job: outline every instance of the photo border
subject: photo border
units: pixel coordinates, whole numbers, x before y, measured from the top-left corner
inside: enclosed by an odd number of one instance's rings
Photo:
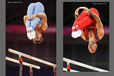
[[[6,20],[5,22],[6,18],[5,19],[6,15],[5,10],[6,12],[5,8],[6,6],[5,2],[7,2],[5,0],[1,0],[0,3],[0,75],[2,76],[6,76],[6,71],[5,64],[6,64],[5,60],[6,50],[5,52],[6,42],[5,44],[6,39],[5,35],[6,35],[5,31],[7,30],[5,30]]]
[[[114,22],[113,20],[114,16],[113,13],[114,13],[113,9],[114,5],[113,6],[114,1],[112,0],[82,0],[84,1],[78,0],[57,0],[57,69],[58,67],[57,72],[57,76],[77,76],[75,75],[80,76],[102,76],[100,75],[107,76],[111,76],[113,75],[114,67],[114,54],[113,56],[114,52],[113,49],[114,49],[113,45],[113,41],[112,40],[114,36],[112,34],[114,31],[113,32],[114,25],[113,27]],[[109,31],[110,29],[109,38],[109,72],[103,73],[105,72],[82,72],[76,73],[78,72],[74,73],[76,72],[63,72],[63,68],[62,70],[63,66],[63,3],[65,2],[109,2]]]

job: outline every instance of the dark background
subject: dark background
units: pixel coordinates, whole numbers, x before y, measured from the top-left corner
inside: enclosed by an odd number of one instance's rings
[[[98,67],[104,69],[109,70],[109,49],[110,51],[109,46],[109,3],[107,2],[64,2],[63,5],[63,13],[64,29],[63,31],[64,35],[63,40],[64,42],[63,47],[64,45],[63,51],[64,49],[63,53],[63,57],[64,57],[74,60],[87,64]],[[98,42],[97,41],[98,47],[97,52],[93,54],[89,53],[88,48],[88,43],[82,39],[81,38],[81,37],[76,39],[72,38],[71,35],[71,30],[73,23],[75,19],[74,16],[74,12],[76,9],[77,8],[82,6],[84,6],[89,8],[93,7],[97,9],[99,11],[101,20],[103,24],[104,28],[105,34],[103,38],[103,39]],[[91,70],[79,67],[75,65],[71,64],[71,68],[74,69],[84,72],[94,72]],[[65,67],[67,64],[64,62],[63,66]],[[82,10],[79,11],[79,12],[80,13]]]
[[[8,52],[8,48],[11,48],[22,52],[33,56],[39,58],[53,63],[56,64],[56,0],[6,0],[6,56],[16,59],[18,59],[18,56],[10,53]],[[28,5],[32,2],[36,2],[39,1],[44,5],[46,14],[47,14],[48,24],[49,27],[48,28],[43,34],[44,39],[43,43],[39,44],[40,45],[35,45],[32,41],[27,38],[26,31],[23,21],[23,16],[27,14],[27,9]],[[34,64],[39,66],[42,68],[39,70],[33,69],[34,73],[33,75],[36,76],[53,76],[53,68],[49,66],[39,63],[23,57],[23,60],[26,62]],[[6,61],[6,76],[18,76],[19,74],[19,65],[12,62]],[[24,66],[23,76],[28,76],[29,74],[29,67],[26,67]]]

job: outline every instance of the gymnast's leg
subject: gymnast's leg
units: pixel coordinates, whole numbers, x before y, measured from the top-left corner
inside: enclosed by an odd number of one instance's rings
[[[31,18],[33,14],[42,13],[44,12],[44,7],[42,3],[38,2],[37,3],[33,3],[29,4],[27,11],[27,16]],[[39,17],[34,18],[36,19],[31,20],[27,20],[26,23],[26,28],[28,28],[33,27],[31,28],[35,29],[35,26],[42,21],[41,20]]]
[[[30,40],[34,38],[35,38],[36,35],[34,30],[37,24],[38,24],[42,21],[41,20],[39,17],[35,17],[37,18],[30,20],[32,19],[26,20],[26,24],[27,36]],[[27,17],[28,15],[31,19],[32,15],[34,15],[35,14],[44,12],[44,8],[43,4],[42,4],[39,2],[35,3],[31,3],[28,7],[27,12]]]
[[[76,19],[73,25],[72,30],[72,37],[75,38],[82,36],[81,35],[81,30],[85,27],[93,23],[95,23],[95,20],[92,18],[91,17],[90,13],[86,14],[88,13],[85,13],[85,9],[83,14],[82,12],[79,17],[79,19],[81,15],[82,15],[86,15],[83,17],[83,16],[80,18],[82,19],[78,21],[78,18]],[[94,8],[91,8],[90,10],[93,14],[95,11],[95,14],[99,14],[98,10]]]
[[[34,7],[35,3],[30,3],[27,10],[27,16],[31,18],[34,10]],[[26,23],[26,31],[28,27],[29,29],[31,26],[31,20],[28,20],[27,18]]]
[[[44,7],[42,3],[38,2],[36,4],[35,2],[34,9],[34,13],[32,14],[43,13],[44,11]],[[36,25],[41,23],[41,18],[37,17],[35,19],[31,20],[31,26],[34,30],[36,26]]]
[[[31,26],[31,19],[27,19],[26,22],[26,24],[27,36],[30,40],[36,37],[35,31],[34,30]],[[34,12],[35,3],[30,3],[27,10],[27,17],[30,17],[31,18]]]

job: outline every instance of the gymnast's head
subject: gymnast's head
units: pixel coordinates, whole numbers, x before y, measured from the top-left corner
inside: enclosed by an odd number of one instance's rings
[[[34,45],[35,44],[39,44],[43,42],[43,37],[41,33],[37,31],[36,32],[35,30],[36,36],[33,40]]]
[[[88,49],[90,53],[95,53],[97,49],[97,43],[93,41],[90,41],[88,45]]]

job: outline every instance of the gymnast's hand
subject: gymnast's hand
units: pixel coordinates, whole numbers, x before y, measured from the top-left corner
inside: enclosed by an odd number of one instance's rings
[[[36,18],[37,17],[35,13],[33,16],[32,14],[31,20]]]
[[[26,15],[27,20],[30,20],[30,16],[28,16]]]
[[[75,13],[75,19],[78,18],[79,14],[77,13]]]
[[[91,11],[91,10],[87,8],[85,12],[86,13],[90,13]]]

